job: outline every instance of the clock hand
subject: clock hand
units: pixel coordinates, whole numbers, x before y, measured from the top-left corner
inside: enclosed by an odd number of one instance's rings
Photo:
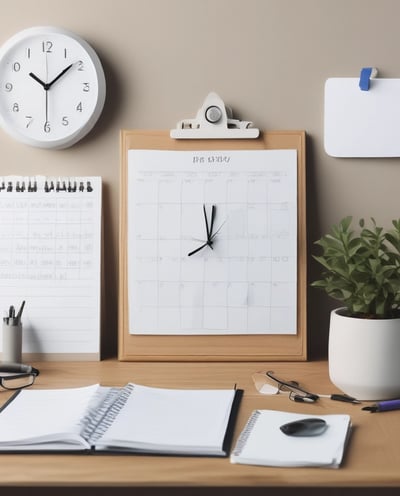
[[[71,64],[68,66],[59,73],[51,82],[47,83],[43,82],[40,78],[33,73],[34,72],[29,73],[30,78],[31,77],[40,84],[41,84],[45,91],[48,91],[55,82],[59,79],[69,70],[70,70],[73,65],[74,64]]]
[[[209,228],[207,215],[205,206],[203,203],[203,212],[205,221],[206,231],[207,239],[207,243],[210,239],[210,232]]]
[[[220,231],[225,223],[225,220],[220,226],[210,237],[210,242],[212,243],[214,239]]]
[[[48,93],[46,90],[45,99],[46,99],[45,102],[45,115],[46,113],[45,128],[46,128],[48,124]]]
[[[47,86],[47,90],[59,79],[69,70],[70,70],[73,65],[74,64],[71,64],[64,69],[50,82],[45,86]]]
[[[213,236],[213,228],[215,217],[216,209],[215,205],[212,205],[211,218],[210,229],[208,235],[208,240],[212,240]]]
[[[188,252],[188,256],[191,256],[198,252],[208,245],[208,242],[205,243],[196,249],[192,251],[189,254]]]
[[[198,252],[205,247],[208,246],[212,249],[213,249],[213,241],[215,237],[221,229],[222,225],[220,227],[214,234],[213,231],[213,227],[215,218],[216,210],[216,206],[212,204],[211,219],[210,227],[209,227],[207,215],[205,206],[203,203],[203,211],[205,222],[207,238],[206,242],[202,245],[188,254],[188,256],[191,256]]]
[[[41,85],[45,91],[45,122],[44,126],[46,130],[48,123],[48,93],[47,91],[49,88],[48,84],[43,82],[41,79],[32,72],[30,72],[29,75],[31,77]]]
[[[74,64],[70,64],[70,65],[63,69],[52,81],[48,83],[44,83],[41,79],[32,72],[28,74],[31,77],[40,84],[41,84],[43,88],[46,92],[45,101],[45,130],[48,129],[49,125],[48,114],[49,116],[48,107],[49,107],[48,103],[48,91],[54,83],[58,80],[69,70],[70,70],[73,65]]]
[[[31,77],[40,84],[42,85],[45,90],[49,89],[45,87],[48,85],[45,83],[38,77],[32,72],[30,72],[29,75]]]

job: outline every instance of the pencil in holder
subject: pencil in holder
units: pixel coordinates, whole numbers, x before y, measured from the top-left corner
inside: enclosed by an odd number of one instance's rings
[[[2,358],[3,362],[12,363],[22,363],[22,323],[21,319],[23,310],[25,305],[25,301],[24,299],[17,314],[13,305],[10,306],[8,316],[3,318],[2,339],[3,339]]]

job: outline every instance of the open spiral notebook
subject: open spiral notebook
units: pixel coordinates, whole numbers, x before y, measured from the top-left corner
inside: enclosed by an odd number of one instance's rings
[[[26,302],[22,318],[23,330],[23,359],[80,359],[84,360],[99,359],[100,351],[101,262],[101,219],[102,185],[100,177],[42,177],[7,176],[0,179],[0,308],[4,313],[12,305],[19,309],[22,301]]]
[[[44,390],[26,389],[16,393],[0,411],[0,452],[31,452],[58,451],[146,453],[209,456],[227,456],[229,452],[233,423],[242,391],[235,389],[169,389],[152,387],[129,383],[124,388],[107,387],[96,385],[77,388]]]

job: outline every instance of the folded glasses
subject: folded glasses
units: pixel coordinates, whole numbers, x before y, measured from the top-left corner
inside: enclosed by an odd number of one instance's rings
[[[33,367],[26,365],[19,364],[15,364],[10,366],[4,365],[0,365],[0,386],[5,389],[10,390],[18,390],[32,385],[39,374],[39,370]]]
[[[284,380],[276,376],[273,371],[267,371],[265,372],[257,372],[252,375],[253,382],[258,392],[265,395],[275,395],[281,393],[287,393],[290,400],[297,402],[314,403],[321,397],[326,397],[333,400],[351,403],[361,403],[354,398],[347,395],[337,394],[327,395],[312,393],[301,387],[297,381],[291,380]]]

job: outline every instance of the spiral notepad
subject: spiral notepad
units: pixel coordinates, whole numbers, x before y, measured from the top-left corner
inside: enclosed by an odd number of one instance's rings
[[[327,430],[322,435],[301,437],[289,436],[280,431],[280,426],[286,423],[307,418],[317,417],[316,415],[269,410],[254,410],[249,418],[238,439],[231,455],[231,463],[281,467],[304,467],[308,466],[336,468],[340,466],[351,429],[351,420],[349,415],[341,414],[317,415],[325,420],[328,426]]]
[[[0,179],[0,306],[5,312],[12,305],[19,307],[22,301],[26,302],[22,318],[23,328],[23,357],[31,359],[98,359],[100,350],[101,236],[101,177],[35,177],[7,176]]]

